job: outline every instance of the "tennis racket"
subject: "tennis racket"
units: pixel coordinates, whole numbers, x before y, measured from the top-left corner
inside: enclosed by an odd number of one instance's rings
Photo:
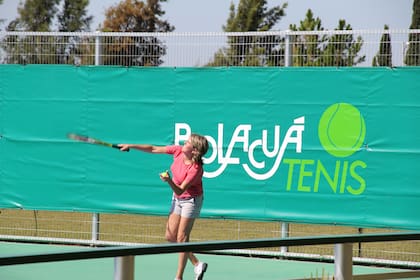
[[[93,144],[100,145],[117,149],[120,149],[120,147],[116,144],[111,143],[107,142],[94,138],[86,136],[84,136],[72,133],[68,133],[68,138],[76,141],[88,143]],[[128,151],[130,150],[125,150]]]

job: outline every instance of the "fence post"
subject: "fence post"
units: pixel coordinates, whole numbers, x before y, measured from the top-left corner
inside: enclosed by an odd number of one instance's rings
[[[99,230],[100,220],[99,213],[93,213],[92,218],[92,241],[96,241],[99,240]],[[97,66],[102,64],[102,55],[101,38],[99,35],[95,37],[95,65]],[[96,31],[97,34],[101,33],[99,32],[101,31]]]
[[[115,257],[114,260],[114,280],[134,280],[134,276],[135,258],[134,256],[126,256],[122,257]]]
[[[99,238],[100,230],[99,232],[100,220],[99,213],[93,213],[92,216],[92,241],[96,241],[100,239]]]
[[[291,36],[289,32],[291,31],[289,29],[286,33],[285,40],[285,67],[289,67],[293,66],[293,41]]]
[[[97,35],[98,34],[95,38],[95,65],[102,65],[102,41],[100,36],[99,35],[100,31],[96,31]]]
[[[351,280],[353,276],[352,275],[352,248],[353,244],[351,243],[347,243],[343,244],[336,244],[335,247],[335,275],[334,279],[339,280]]]
[[[281,225],[281,238],[285,238],[289,237],[289,223],[285,222],[282,222]],[[286,246],[281,246],[280,250],[282,254],[283,253],[287,253],[288,251],[288,247]]]

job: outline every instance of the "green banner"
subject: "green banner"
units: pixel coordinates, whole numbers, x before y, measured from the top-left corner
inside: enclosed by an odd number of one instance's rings
[[[126,153],[111,148],[72,141],[65,136],[70,132],[87,135],[114,143],[147,143],[159,145],[181,144],[192,131],[205,135],[211,146],[205,160],[205,196],[202,217],[214,217],[350,225],[364,227],[387,227],[420,230],[420,191],[419,176],[420,130],[420,68],[158,68],[80,67],[53,65],[0,65],[0,208],[12,208],[167,215],[172,192],[157,174],[169,168],[172,158],[167,155],[155,155],[133,151]]]

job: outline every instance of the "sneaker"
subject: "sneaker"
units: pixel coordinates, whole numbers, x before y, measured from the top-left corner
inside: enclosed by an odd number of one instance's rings
[[[206,272],[208,265],[207,263],[200,262],[195,266],[194,270],[195,274],[195,280],[202,280],[205,272]]]

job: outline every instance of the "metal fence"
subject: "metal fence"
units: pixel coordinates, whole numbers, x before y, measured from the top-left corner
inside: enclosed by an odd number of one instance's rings
[[[52,32],[0,32],[0,64],[63,64],[86,65],[108,65],[168,67],[245,66],[266,66],[289,67],[294,66],[339,67],[354,66],[358,67],[385,66],[399,67],[403,66],[420,65],[420,30],[336,30],[307,32],[299,31],[251,32],[237,33],[116,33],[90,32],[86,33]]]

